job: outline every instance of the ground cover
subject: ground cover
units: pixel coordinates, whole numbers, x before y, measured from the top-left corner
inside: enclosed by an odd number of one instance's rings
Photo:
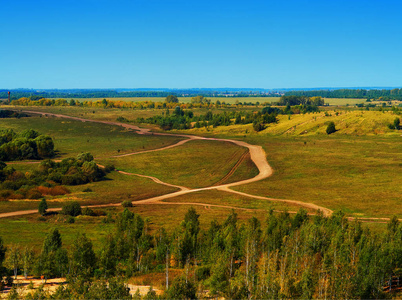
[[[283,199],[291,199],[314,203],[334,210],[342,209],[351,216],[388,217],[395,215],[402,215],[402,206],[401,201],[402,187],[399,183],[402,179],[400,169],[402,165],[402,139],[398,136],[368,136],[358,137],[354,136],[302,137],[278,137],[258,136],[245,139],[249,143],[262,145],[266,152],[268,160],[274,170],[273,176],[264,180],[233,188],[237,190],[252,194]]]
[[[101,247],[103,238],[111,231],[114,229],[114,223],[106,223],[102,221],[105,217],[98,217],[80,216],[75,218],[75,223],[71,224],[64,223],[62,216],[54,215],[43,218],[46,220],[38,220],[39,214],[20,217],[16,217],[0,219],[0,234],[5,244],[18,244],[23,247],[26,246],[30,246],[39,251],[47,234],[53,229],[56,228],[59,230],[62,237],[63,244],[68,248],[73,242],[78,233],[84,233],[93,241],[96,250]]]
[[[358,103],[363,103],[367,100],[366,99],[356,98],[324,98],[325,103],[330,105],[333,106],[353,105],[360,104]]]
[[[141,154],[118,158],[109,159],[118,169],[126,172],[142,174],[156,177],[166,182],[177,185],[181,185],[192,188],[209,186],[215,184],[228,174],[247,150],[247,149],[228,142],[214,141],[198,141],[189,141],[182,146],[162,151]],[[255,173],[254,169],[246,166],[235,175],[240,177]],[[251,177],[242,177],[245,179]],[[251,160],[246,158],[245,160]]]
[[[158,184],[147,178],[143,178],[135,176],[124,175],[117,172],[112,172],[107,175],[106,180],[89,183],[84,185],[70,186],[67,187],[72,193],[61,196],[46,196],[48,207],[53,208],[61,207],[66,203],[70,201],[79,201],[81,205],[99,205],[113,203],[120,203],[126,200],[134,201],[153,197],[177,191],[178,189],[163,185]],[[0,201],[0,213],[12,212],[13,211],[37,209],[40,201],[41,200],[27,199],[18,200]],[[31,165],[12,165],[16,170],[25,171],[38,166],[30,164]]]
[[[95,158],[108,157],[114,155],[159,148],[165,146],[176,143],[183,138],[167,136],[138,135],[135,131],[130,131],[118,126],[88,122],[84,122],[52,117],[47,117],[33,116],[28,118],[12,119],[0,119],[0,129],[13,129],[18,132],[27,129],[33,129],[52,137],[58,154],[57,158],[71,157],[83,152],[90,152]]]
[[[77,216],[73,224],[65,223],[65,216],[55,214],[40,218],[39,214],[33,214],[24,216],[6,218],[0,219],[0,235],[6,245],[11,243],[18,244],[23,247],[28,245],[39,251],[47,234],[54,228],[58,228],[62,237],[63,245],[69,248],[78,233],[86,233],[87,237],[94,243],[94,249],[100,249],[105,238],[108,234],[115,230],[115,223],[111,222],[105,222],[108,216]],[[164,204],[136,205],[129,209],[147,220],[149,231],[152,234],[163,226],[170,234],[178,225],[178,220],[183,220],[186,213],[192,205],[168,205]],[[213,219],[222,222],[226,219],[231,210],[227,208],[194,206],[198,213],[200,213],[200,227],[206,230]],[[263,220],[268,213],[264,210],[250,211],[239,210],[235,210],[238,215],[240,224],[244,223],[250,218],[254,216]],[[115,220],[118,213],[122,211],[124,207],[119,206],[115,207],[94,209],[111,215],[111,219]]]
[[[208,134],[236,136],[263,136],[267,135],[272,136],[301,136],[322,135],[327,136],[326,129],[330,121],[334,122],[337,130],[336,135],[389,135],[398,136],[399,132],[388,128],[388,124],[392,124],[395,118],[400,117],[391,111],[385,111],[347,110],[335,108],[328,108],[324,111],[314,113],[287,115],[277,115],[278,123],[274,123],[268,124],[266,129],[259,132],[255,132],[251,124],[243,125],[220,126],[215,128],[211,126],[208,128],[203,127],[190,129],[182,132],[193,134],[199,134],[203,135]]]
[[[241,213],[246,212],[251,213],[254,209],[256,214],[262,215],[271,209],[275,211],[282,211],[297,212],[301,206],[288,204],[276,201],[257,199],[219,190],[205,190],[203,191],[195,192],[162,201],[169,203],[198,203],[203,205],[194,205],[194,207],[200,210],[203,209],[222,208],[226,205],[228,210],[238,208],[237,212]],[[316,213],[316,211],[305,209],[312,213]]]

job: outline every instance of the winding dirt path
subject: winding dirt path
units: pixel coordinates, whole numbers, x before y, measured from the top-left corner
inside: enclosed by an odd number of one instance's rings
[[[191,140],[204,140],[229,142],[239,146],[248,148],[251,159],[259,170],[259,174],[254,177],[236,182],[225,184],[216,185],[208,187],[192,189],[182,186],[173,185],[162,181],[154,177],[150,176],[119,171],[122,174],[139,176],[151,179],[157,183],[180,189],[180,191],[175,192],[147,199],[136,201],[135,204],[180,204],[175,202],[162,202],[163,200],[194,192],[210,190],[219,190],[236,194],[247,197],[265,200],[283,202],[300,206],[316,210],[321,210],[325,216],[329,216],[334,212],[330,209],[313,204],[294,200],[277,199],[252,195],[230,189],[230,187],[247,184],[265,179],[272,175],[273,171],[266,158],[265,152],[261,146],[251,145],[243,141],[229,139],[211,138],[190,135],[162,133],[156,132],[151,133],[149,129],[141,128],[135,125],[109,121],[93,120],[59,114],[40,112],[35,111],[23,110],[26,113],[43,115],[75,120],[83,122],[88,122],[99,123],[118,126],[136,131],[140,134],[149,134],[161,136],[173,136],[186,138],[187,139],[172,145],[156,149],[137,152],[120,155],[113,157],[121,157],[143,153],[161,151],[179,146]],[[38,210],[29,210],[25,211],[18,211],[0,214],[0,218],[36,213]],[[221,207],[237,209],[242,209],[242,208],[220,205],[215,205],[203,203],[179,203],[184,204],[200,205],[210,207]],[[98,207],[117,206],[120,204],[108,204],[104,205],[88,206],[91,207]],[[49,211],[58,211],[62,209],[49,209]]]

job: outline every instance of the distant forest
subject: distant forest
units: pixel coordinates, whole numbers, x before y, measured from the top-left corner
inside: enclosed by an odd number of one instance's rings
[[[32,100],[37,100],[43,98],[115,98],[138,97],[167,97],[168,95],[183,96],[193,96],[216,97],[220,96],[225,97],[279,97],[283,94],[271,91],[263,91],[249,90],[245,91],[241,90],[233,91],[201,89],[165,90],[140,90],[136,91],[114,90],[75,89],[67,90],[50,90],[40,91],[28,89],[20,89],[16,90],[10,90],[11,94],[10,97],[12,101],[24,97],[28,97]],[[8,98],[8,90],[0,89],[0,99],[4,99]]]
[[[181,97],[192,97],[196,96],[213,97],[267,97],[298,96],[332,98],[353,98],[382,100],[386,101],[391,100],[402,100],[402,88],[396,89],[347,89],[297,90],[278,90],[252,89],[181,89],[148,89],[138,90],[116,89],[64,89],[42,90],[24,89],[10,90],[11,94],[11,100],[15,100],[26,96],[32,100],[38,100],[44,98],[115,98],[138,97],[166,97],[170,95]],[[8,90],[4,89],[0,89],[0,99],[4,99],[8,98]]]
[[[402,100],[402,89],[395,88],[391,90],[384,89],[380,90],[352,89],[325,90],[297,91],[290,91],[285,93],[285,96],[301,96],[314,97],[319,96],[325,98],[356,98],[377,99],[386,101],[391,100]]]

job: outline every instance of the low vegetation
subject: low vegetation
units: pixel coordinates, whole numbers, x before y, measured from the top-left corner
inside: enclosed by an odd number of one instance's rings
[[[6,166],[5,163],[0,162],[0,197],[4,199],[22,199],[26,198],[33,199],[37,199],[43,196],[48,195],[54,196],[66,194],[70,192],[64,185],[79,185],[91,182],[102,180],[106,174],[104,170],[100,168],[93,160],[93,156],[88,153],[82,153],[76,158],[66,158],[59,162],[51,160],[45,160],[40,163],[39,167],[33,171],[24,173],[16,170],[12,167]]]
[[[55,155],[54,148],[54,143],[51,137],[43,135],[36,131],[31,129],[27,129],[17,134],[12,130],[4,130],[0,131],[0,161],[8,161],[28,159],[37,159],[50,158]]]

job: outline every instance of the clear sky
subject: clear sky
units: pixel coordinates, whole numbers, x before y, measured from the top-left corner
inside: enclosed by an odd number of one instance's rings
[[[378,0],[269,0],[261,1],[213,0],[32,0],[0,0],[0,88],[215,88],[219,87],[248,88],[304,88],[319,87],[402,86],[402,1]]]

